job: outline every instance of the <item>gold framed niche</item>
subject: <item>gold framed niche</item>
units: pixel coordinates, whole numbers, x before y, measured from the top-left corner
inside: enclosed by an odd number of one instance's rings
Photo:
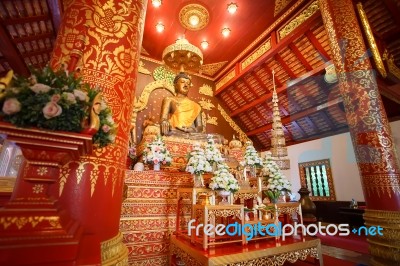
[[[323,159],[321,160],[311,161],[307,162],[299,163],[299,167],[300,181],[302,187],[306,187],[310,192],[310,199],[314,201],[335,201],[336,199],[330,163],[330,159]]]

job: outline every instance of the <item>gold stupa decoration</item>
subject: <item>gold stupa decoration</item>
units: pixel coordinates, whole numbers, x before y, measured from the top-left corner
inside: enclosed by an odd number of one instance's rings
[[[272,160],[274,160],[277,164],[281,170],[285,170],[290,169],[290,161],[288,157],[287,147],[286,147],[284,134],[283,127],[281,120],[279,108],[278,103],[278,97],[276,92],[274,76],[275,74],[273,70],[273,95],[272,99],[273,105],[273,116],[271,145],[271,154]]]
[[[180,38],[175,43],[168,46],[164,49],[162,56],[163,62],[170,68],[179,70],[181,72],[190,71],[197,72],[203,63],[203,55],[200,49],[192,44],[185,38]]]

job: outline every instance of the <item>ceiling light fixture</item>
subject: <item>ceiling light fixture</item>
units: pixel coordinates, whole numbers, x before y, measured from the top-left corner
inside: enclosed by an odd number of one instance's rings
[[[152,0],[152,5],[157,8],[161,6],[162,2],[162,0]]]
[[[156,24],[156,28],[157,32],[163,32],[165,28],[165,26],[160,22]]]
[[[226,27],[227,28],[223,28],[222,30],[222,34],[224,37],[228,37],[231,31],[230,29]]]
[[[201,42],[201,46],[203,49],[207,49],[207,48],[209,45],[209,43],[205,40]]]
[[[197,15],[193,15],[189,17],[189,22],[193,27],[194,25],[194,27],[198,25],[200,21],[200,19]]]
[[[230,2],[232,3],[228,4],[227,9],[230,14],[234,14],[237,10],[238,6],[236,3]]]

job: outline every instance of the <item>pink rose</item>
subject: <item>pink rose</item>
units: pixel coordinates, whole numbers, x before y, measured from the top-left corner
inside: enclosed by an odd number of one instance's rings
[[[105,124],[105,125],[102,126],[102,129],[105,133],[109,132],[110,128],[109,126]]]
[[[52,94],[51,101],[52,102],[57,103],[61,98],[62,97],[58,94],[54,94],[53,96]]]
[[[41,93],[39,92],[46,93],[51,89],[51,87],[44,84],[38,83],[34,85],[29,88],[36,93]]]
[[[9,98],[4,102],[2,110],[5,114],[10,115],[19,112],[21,109],[21,103],[15,98]]]
[[[57,104],[53,102],[48,102],[42,110],[43,113],[45,118],[48,119],[58,116],[62,113],[62,107]]]

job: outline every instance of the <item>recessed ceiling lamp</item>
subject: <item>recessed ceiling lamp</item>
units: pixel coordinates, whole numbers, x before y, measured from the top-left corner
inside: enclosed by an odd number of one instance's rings
[[[222,30],[222,34],[224,37],[228,37],[231,31],[230,29],[226,27],[227,28],[223,28]]]
[[[156,24],[156,28],[157,32],[163,32],[165,28],[165,26],[160,22]]]
[[[162,0],[152,0],[152,5],[157,8],[161,6],[162,2]]]
[[[209,43],[205,40],[201,42],[201,46],[203,49],[207,49],[207,48],[209,45]]]
[[[228,4],[227,9],[229,13],[233,14],[237,11],[238,5],[236,3],[230,2],[232,3]]]

